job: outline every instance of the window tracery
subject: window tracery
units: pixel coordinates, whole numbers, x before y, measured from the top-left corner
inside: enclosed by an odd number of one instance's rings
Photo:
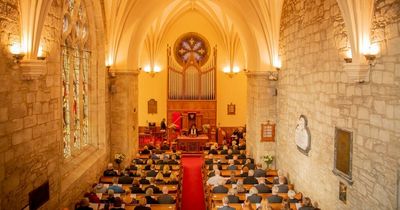
[[[73,0],[64,0],[64,14],[62,32],[63,30],[61,51],[62,65],[62,85],[63,135],[64,157],[67,158],[80,151],[82,147],[89,144],[89,137],[88,133],[89,127],[89,90],[90,56],[91,54],[88,39],[89,33],[86,9],[83,1]]]

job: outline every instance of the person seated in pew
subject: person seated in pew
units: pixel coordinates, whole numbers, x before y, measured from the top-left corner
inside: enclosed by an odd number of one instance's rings
[[[240,154],[240,150],[239,152],[238,147],[239,146],[236,145],[232,146],[232,154]]]
[[[146,167],[145,165],[144,170],[150,170],[150,169],[153,164],[153,160],[152,159],[148,159],[146,162]]]
[[[223,205],[223,206],[218,208],[218,210],[235,210],[235,208],[229,206],[229,202],[230,204],[228,197],[223,197],[222,201]]]
[[[210,148],[208,155],[209,154],[218,155],[218,152],[215,146],[216,145],[212,145]]]
[[[168,187],[164,186],[162,190],[162,192],[163,194],[159,196],[157,200],[159,204],[171,204],[175,203],[175,202],[174,198],[170,195],[169,196],[168,192],[169,194]]]
[[[171,170],[169,165],[164,165],[162,173],[163,175],[163,177],[170,177],[171,174]]]
[[[276,177],[274,177],[273,184],[279,184],[279,179],[284,179],[284,181],[285,179],[284,184],[288,184],[287,179],[283,170],[282,171],[281,169],[277,171],[278,176]]]
[[[89,204],[90,204],[88,198],[83,198],[79,203],[77,207],[77,208],[74,209],[79,210],[93,210],[93,208],[91,208]]]
[[[241,164],[242,163],[238,160],[238,156],[236,155],[233,156],[234,164],[237,165]]]
[[[293,190],[288,190],[287,195],[288,193],[288,196],[289,200],[288,198],[289,203],[298,203],[299,201],[299,200],[295,198],[296,192]]]
[[[154,149],[155,149],[154,144],[154,142],[149,142],[147,146],[148,147],[148,151],[149,149],[150,151]]]
[[[228,192],[228,196],[227,197],[229,201],[229,203],[239,203],[241,202],[239,198],[236,194],[237,194],[237,190],[234,188],[230,188]]]
[[[270,187],[268,187],[265,183],[265,179],[263,178],[259,179],[258,180],[258,184],[254,186],[257,188],[257,189],[259,193],[270,193],[272,192]]]
[[[219,180],[218,181],[218,185],[213,187],[212,190],[213,193],[226,193],[228,192],[228,188],[224,186],[225,182],[225,180],[221,180],[223,179]]]
[[[256,169],[254,171],[254,176],[257,177],[265,177],[266,175],[266,171],[262,169],[262,165],[260,163],[256,165]]]
[[[243,184],[243,180],[239,179],[237,182],[236,187],[237,192],[240,193],[246,193],[247,191]]]
[[[224,155],[228,154],[228,146],[227,145],[223,145],[223,147],[221,151],[220,150],[220,155]]]
[[[153,189],[151,188],[147,188],[145,191],[145,196],[147,205],[148,204],[158,204],[158,201],[154,198],[153,197]]]
[[[158,154],[152,151],[150,151],[150,155],[149,158],[155,160],[159,160],[160,158]]]
[[[151,188],[153,193],[157,194],[160,193],[161,193],[161,192],[160,188],[156,186],[155,181],[154,177],[153,179],[152,177],[150,180],[150,185],[145,188],[144,190],[146,193],[147,189]]]
[[[172,173],[171,174],[169,180],[167,183],[168,184],[174,185],[179,184],[177,173],[178,172],[174,172]]]
[[[151,210],[151,208],[146,206],[147,202],[146,203],[146,198],[140,198],[138,201],[138,205],[133,209],[136,210]]]
[[[212,169],[208,174],[208,178],[209,177],[215,176],[215,171],[218,170],[222,170],[222,166],[220,163],[219,165],[216,164],[208,166],[213,168]]]
[[[242,205],[242,210],[253,210],[253,208],[251,203],[247,198]]]
[[[103,176],[108,176],[106,177],[114,176],[118,176],[118,174],[116,170],[114,170],[113,165],[114,164],[110,163],[107,165],[107,169],[103,172]]]
[[[111,210],[125,210],[125,208],[122,208],[122,199],[119,197],[117,197],[117,199],[116,197],[112,208],[109,209]]]
[[[225,159],[229,159],[227,160],[232,159],[233,159],[233,151],[230,149],[229,149],[226,156],[225,155]]]
[[[272,187],[272,195],[268,197],[267,198],[268,202],[271,203],[281,203],[283,199],[282,197],[278,195],[278,190],[280,189],[276,186]]]
[[[108,195],[107,199],[107,203],[112,204],[115,202],[114,191],[115,190],[109,189],[107,193]]]
[[[248,175],[248,176],[243,179],[243,183],[246,184],[258,184],[258,180],[254,177],[254,170],[249,170]]]
[[[246,155],[246,151],[244,150],[240,150],[240,154],[238,155],[238,159],[246,159],[247,158]]]
[[[290,204],[288,200],[287,199],[283,199],[281,205],[281,210],[292,210],[290,208]]]
[[[155,169],[155,165],[151,165],[150,169],[151,170],[147,172],[146,176],[149,177],[155,177],[157,175],[157,171]]]
[[[137,170],[138,168],[136,164],[135,165],[135,160],[132,160],[132,162],[129,167],[126,168],[129,170]]]
[[[208,165],[213,164],[213,155],[211,154],[209,154],[205,156],[205,164]]]
[[[251,162],[253,161],[249,158],[247,159],[246,160],[244,164],[245,167],[246,165],[249,169],[254,170],[255,168],[255,164]]]
[[[128,172],[130,177],[141,177],[142,170],[139,168],[137,170],[133,170]]]
[[[158,184],[165,184],[164,177],[161,171],[159,171],[156,176],[155,179],[155,183]]]
[[[149,155],[150,154],[150,150],[149,150],[148,146],[144,146],[141,152],[140,153],[140,154],[145,155]]]
[[[133,180],[134,179],[130,177],[129,174],[129,170],[127,171],[126,169],[123,173],[123,176],[119,177],[118,180],[118,184],[132,184]]]
[[[239,139],[238,149],[241,150],[246,150],[246,144],[243,139]]]
[[[95,192],[95,189],[94,189],[97,184],[94,184],[93,189],[92,188],[91,192],[86,193],[85,192],[84,197],[88,198],[90,203],[100,203],[100,198],[98,197],[97,196]]]
[[[260,204],[260,206],[255,210],[272,210],[272,208],[269,203],[268,200],[264,199],[263,199]]]
[[[97,183],[93,190],[95,194],[96,193],[106,193],[108,188],[101,183],[98,184]]]
[[[278,186],[277,184],[278,188],[279,188],[278,193],[287,193],[289,189],[287,184],[285,184],[285,179],[286,181],[285,177],[282,176],[278,178],[279,184]]]
[[[303,200],[302,208],[301,206],[298,210],[315,210],[315,209],[312,205],[311,199],[309,197],[305,197]]]
[[[253,187],[251,187],[249,191],[249,194],[251,195],[247,196],[247,200],[248,200],[252,203],[260,203],[262,199],[262,198],[259,194],[258,196],[258,192],[257,188]]]
[[[130,186],[131,193],[138,194],[144,193],[143,189],[141,188],[138,180],[134,180],[131,187]]]
[[[229,165],[228,165],[227,169],[230,170],[236,170],[239,168],[234,164],[234,160],[233,159],[229,159],[228,162]]]
[[[169,158],[167,154],[162,154],[160,160],[156,161],[156,164],[159,165],[163,165],[168,164],[169,160]]]
[[[139,181],[140,184],[150,184],[150,182],[147,178],[146,180],[146,175],[147,174],[143,173],[140,180]]]
[[[207,181],[207,184],[210,185],[218,185],[220,180],[223,180],[225,183],[225,179],[220,175],[222,173],[218,170],[215,170],[215,176],[210,177]]]
[[[116,177],[114,177],[113,180],[113,184],[108,187],[108,190],[113,190],[114,193],[124,193],[124,191],[122,187],[120,186],[118,186],[118,180],[120,180]]]
[[[158,154],[159,155],[163,153],[163,151],[162,151],[160,146],[158,145],[155,147],[156,148],[152,150],[153,155],[154,154]]]
[[[230,178],[226,180],[226,184],[236,184],[237,182],[237,178],[235,178],[235,173],[236,175],[235,171],[231,171]]]
[[[163,145],[161,146],[161,150],[166,151],[166,150],[170,150],[170,146],[169,146],[167,141],[163,141]]]
[[[179,164],[179,163],[176,158],[177,157],[174,153],[172,156],[171,154],[171,158],[168,162],[168,164],[173,165]]]
[[[248,176],[249,168],[247,166],[243,166],[245,167],[242,167],[241,172],[239,176],[242,177],[247,177]]]

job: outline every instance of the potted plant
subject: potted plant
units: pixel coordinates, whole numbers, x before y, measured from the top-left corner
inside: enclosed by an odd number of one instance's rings
[[[124,161],[126,157],[125,154],[121,153],[116,153],[114,157],[114,161],[117,163],[118,167],[119,170],[120,168],[120,164]]]
[[[264,155],[266,156],[262,156],[262,158],[265,163],[267,167],[268,170],[269,168],[272,163],[274,159],[274,156],[270,155]]]

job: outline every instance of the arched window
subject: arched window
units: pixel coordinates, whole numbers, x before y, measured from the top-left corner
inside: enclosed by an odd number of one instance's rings
[[[67,158],[74,154],[78,154],[82,147],[90,143],[88,134],[89,122],[89,104],[88,87],[90,67],[90,59],[91,55],[89,43],[89,30],[86,9],[83,1],[71,0],[65,0],[63,8],[63,25],[62,32],[61,55],[62,101],[63,121],[63,135],[64,157]]]

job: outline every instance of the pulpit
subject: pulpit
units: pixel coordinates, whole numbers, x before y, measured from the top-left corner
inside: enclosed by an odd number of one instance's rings
[[[198,136],[178,136],[177,138],[177,142],[178,150],[181,150],[187,152],[200,152],[205,146],[209,139],[207,135],[200,135]]]

